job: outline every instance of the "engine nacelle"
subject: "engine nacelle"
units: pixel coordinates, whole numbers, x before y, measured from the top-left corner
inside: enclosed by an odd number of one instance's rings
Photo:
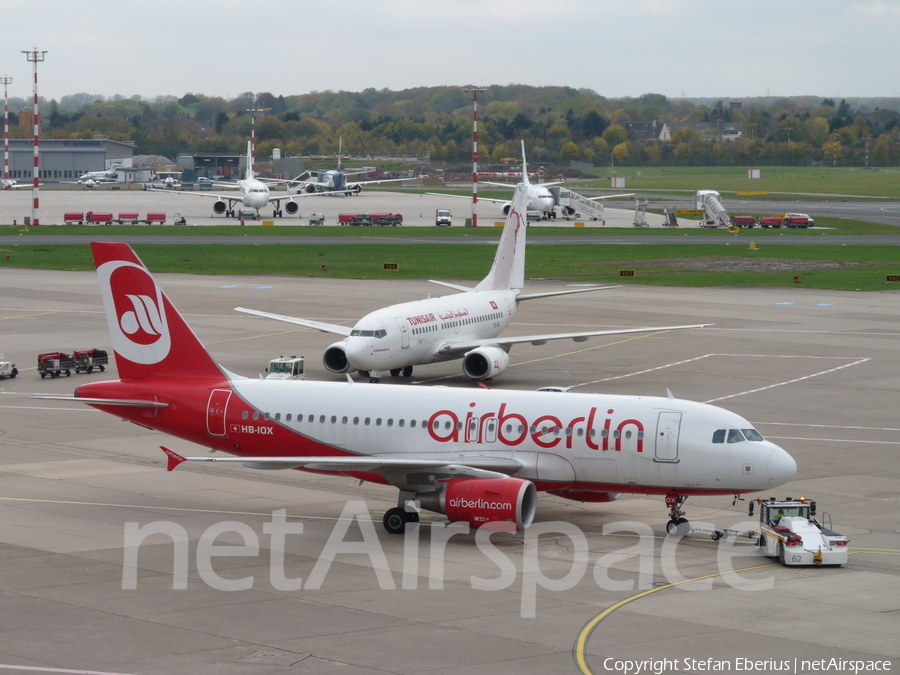
[[[226,202],[221,200],[217,200],[213,205],[213,210],[215,214],[220,215],[224,214],[227,210],[227,206]]]
[[[305,191],[310,194],[317,192],[317,190],[316,186],[311,184],[307,184],[305,188]]]
[[[346,354],[345,343],[342,341],[330,345],[325,351],[323,355],[323,364],[326,369],[333,373],[346,373],[352,368]]]
[[[492,378],[501,374],[509,368],[509,356],[502,348],[487,346],[470,351],[463,357],[463,370],[466,376],[476,380],[484,380]]]
[[[362,185],[358,184],[356,184],[352,186],[351,185],[350,190],[354,196],[358,196],[361,193],[362,189]]]
[[[285,204],[284,209],[289,215],[293,215],[297,214],[299,210],[299,206],[296,202],[292,201],[287,201]]]
[[[562,490],[557,490],[549,491],[550,494],[567,499],[580,502],[603,503],[615,501],[621,497],[621,493],[601,492],[573,489],[566,489]]]
[[[465,478],[451,479],[442,490],[429,493],[422,493],[416,496],[423,508],[445,514],[453,522],[461,521],[467,522],[475,529],[490,523],[499,522],[513,523],[520,532],[532,523],[536,509],[536,489],[533,483],[527,480],[510,477],[506,478]]]
[[[502,208],[502,212],[504,216],[508,216],[512,206],[511,202],[507,202],[503,204]]]

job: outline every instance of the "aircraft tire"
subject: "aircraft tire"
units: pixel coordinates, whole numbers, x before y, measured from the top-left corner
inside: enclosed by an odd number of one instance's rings
[[[399,377],[401,373],[401,368],[396,368],[398,369],[392,369],[391,368],[390,373],[392,377]]]
[[[406,511],[398,507],[394,507],[385,512],[383,519],[383,524],[386,531],[391,534],[404,534],[407,522],[410,520],[407,515]]]
[[[413,366],[407,366],[402,368],[402,375],[404,378],[408,378],[412,376],[413,372]]]

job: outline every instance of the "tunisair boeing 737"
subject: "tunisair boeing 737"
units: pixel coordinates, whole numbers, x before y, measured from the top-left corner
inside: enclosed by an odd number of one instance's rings
[[[500,337],[501,333],[508,327],[521,301],[615,287],[592,287],[545,293],[523,294],[526,244],[526,206],[530,198],[528,182],[517,185],[492,268],[487,277],[473,288],[437,281],[433,282],[463,292],[452,295],[394,305],[371,312],[351,327],[237,307],[238,311],[295,324],[343,336],[342,340],[331,345],[324,351],[323,364],[332,373],[345,373],[355,370],[376,383],[384,370],[395,376],[411,377],[415,365],[461,359],[464,375],[476,380],[488,380],[500,375],[509,367],[509,350],[515,344],[531,343],[537,345],[553,340],[570,339],[580,342],[596,336],[704,327],[700,324]]]
[[[384,527],[397,534],[419,518],[415,505],[476,527],[498,522],[522,530],[535,518],[537,490],[583,502],[608,502],[625,492],[665,496],[670,509],[669,532],[683,532],[688,526],[681,507],[688,495],[732,495],[775,488],[795,476],[796,464],[786,451],[763,438],[745,418],[719,407],[675,398],[377,385],[367,386],[354,383],[247,379],[216,364],[134,252],[124,243],[92,243],[92,247],[120,380],[84,383],[75,390],[75,400],[143,426],[235,456],[186,457],[167,449],[169,471],[184,461],[238,462],[256,469],[301,469],[390,485],[399,489],[398,506],[384,514]]]

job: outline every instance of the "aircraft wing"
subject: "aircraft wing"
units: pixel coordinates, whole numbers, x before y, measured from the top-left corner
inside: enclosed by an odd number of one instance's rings
[[[447,197],[462,198],[471,201],[472,199],[471,195],[458,195],[446,193],[429,193],[424,194],[435,196]],[[484,201],[488,202],[501,203],[505,204],[510,202],[510,199],[496,199],[483,197],[479,195],[478,200],[480,202]]]
[[[508,337],[500,337],[456,342],[452,341],[446,341],[439,347],[437,354],[444,356],[465,353],[483,346],[510,346],[515,344],[530,343],[534,345],[542,345],[549,341],[556,340],[571,339],[576,342],[583,342],[592,337],[611,335],[639,333],[708,327],[714,324],[699,324],[695,325],[686,325],[607,330],[603,331],[591,331]]]
[[[591,197],[584,197],[591,201],[595,201],[599,200],[619,198],[626,197],[630,197],[635,195],[635,193],[623,193],[625,194],[610,195],[606,195]]]
[[[337,334],[345,337],[350,335],[352,329],[351,327],[309,320],[277,314],[239,307],[235,307],[235,311],[294,324],[321,331],[321,332]]]
[[[239,201],[241,196],[233,194],[217,194],[206,192],[197,192],[180,190],[176,190],[168,188],[158,187],[148,187],[146,191],[154,191],[163,192],[169,194],[183,194],[193,196],[209,198],[213,198],[221,200],[226,200]]]
[[[524,465],[517,460],[505,458],[474,457],[464,463],[448,462],[446,458],[426,459],[404,456],[399,457],[371,456],[253,457],[215,456],[184,457],[166,448],[161,447],[168,457],[168,472],[172,470],[184,461],[238,463],[248,468],[268,470],[278,470],[302,468],[320,471],[348,472],[353,471],[372,471],[382,473],[405,472],[421,469],[433,474],[446,474],[446,479],[458,477],[491,478],[503,478],[519,470]]]
[[[420,175],[407,178],[381,179],[362,181],[350,183],[349,182],[348,187],[359,185],[359,186],[364,187],[369,185],[393,182],[414,181],[421,180]]]

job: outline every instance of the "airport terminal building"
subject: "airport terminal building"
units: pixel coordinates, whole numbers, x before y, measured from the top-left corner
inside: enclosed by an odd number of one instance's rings
[[[76,179],[81,175],[89,171],[107,170],[112,164],[119,164],[125,167],[131,167],[135,146],[129,143],[105,139],[42,139],[39,146],[40,160],[40,178],[42,183],[51,183]],[[29,139],[10,139],[10,177],[21,182],[29,180],[33,177],[33,140]]]

